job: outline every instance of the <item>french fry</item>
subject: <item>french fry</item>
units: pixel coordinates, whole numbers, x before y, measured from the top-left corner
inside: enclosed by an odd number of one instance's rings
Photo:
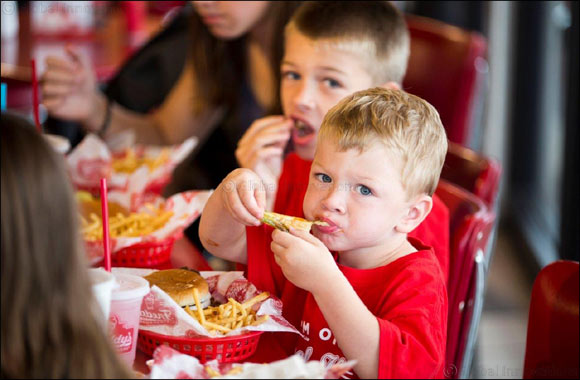
[[[220,325],[216,323],[208,322],[207,321],[203,324],[205,328],[206,327],[210,327],[216,330],[227,333],[231,331],[231,329],[224,326]]]
[[[194,299],[196,304],[197,310],[192,310],[188,307],[185,308],[189,315],[197,319],[199,323],[207,329],[210,334],[216,333],[217,334],[225,334],[233,330],[240,328],[259,325],[268,319],[267,315],[256,316],[255,311],[251,309],[255,304],[264,300],[269,297],[269,293],[265,292],[243,303],[238,302],[232,298],[229,298],[227,303],[202,310],[199,304],[199,294],[194,290]]]
[[[269,319],[269,316],[267,315],[261,315],[257,317],[255,321],[250,324],[251,326],[255,326],[260,324],[264,322]]]
[[[284,232],[288,232],[290,227],[292,227],[299,230],[310,231],[312,225],[314,224],[324,226],[328,226],[328,223],[323,221],[310,221],[302,218],[285,215],[272,212],[264,212],[264,215],[261,221],[264,223],[269,225]]]
[[[109,218],[109,229],[111,238],[124,237],[133,237],[146,236],[163,227],[173,215],[173,211],[165,210],[161,207],[154,209],[150,212],[132,213],[126,216],[121,213],[117,213],[116,215]],[[91,222],[81,219],[82,227],[82,232],[85,240],[93,241],[102,239],[102,222],[101,217],[94,213],[90,213]]]
[[[160,154],[153,158],[148,156],[138,157],[133,148],[128,148],[124,157],[113,159],[111,164],[114,171],[124,173],[132,173],[142,166],[147,166],[150,173],[167,162],[169,159],[169,151],[166,147],[161,150]]]
[[[194,288],[193,293],[194,298],[197,309],[197,313],[199,317],[199,319],[202,325],[206,322],[202,307],[199,299],[199,292],[197,288]]]
[[[210,377],[217,377],[222,375],[219,372],[208,366],[205,366],[205,369],[207,373]]]
[[[251,308],[253,305],[266,299],[269,297],[269,293],[268,292],[264,292],[260,294],[247,301],[246,301],[241,305],[245,308]]]

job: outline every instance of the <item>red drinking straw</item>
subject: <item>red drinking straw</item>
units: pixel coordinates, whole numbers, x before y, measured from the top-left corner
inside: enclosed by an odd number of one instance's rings
[[[31,59],[32,81],[33,105],[33,112],[35,124],[39,132],[42,133],[41,124],[40,126],[39,109],[38,84],[36,72],[36,68],[35,59]]]
[[[107,189],[106,178],[101,178],[100,182],[101,186],[100,190],[101,194],[101,198],[103,229],[104,260],[104,265],[105,269],[109,272],[111,271],[111,257],[109,235],[109,225],[108,210]]]

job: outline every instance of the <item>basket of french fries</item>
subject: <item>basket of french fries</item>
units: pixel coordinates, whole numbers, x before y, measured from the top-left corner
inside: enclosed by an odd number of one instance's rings
[[[135,197],[123,192],[112,191],[108,196],[109,202],[109,233],[111,245],[111,262],[113,266],[148,268],[158,267],[169,262],[174,242],[183,235],[183,230],[193,222],[200,214],[211,192],[207,191],[192,191],[177,194],[166,200],[161,197],[148,197],[145,203],[141,197]],[[89,259],[93,265],[98,265],[102,260],[104,252],[103,245],[103,226],[100,208],[100,200],[87,193],[77,192],[77,198],[80,204],[81,214],[81,230]]]
[[[100,187],[100,178],[107,178],[108,190],[126,191],[130,187],[134,189],[138,188],[140,192],[149,192],[160,194],[165,186],[170,182],[174,168],[195,148],[197,142],[196,138],[191,138],[178,145],[161,147],[137,145],[128,147],[115,152],[109,150],[107,144],[95,135],[89,134],[67,157],[69,175],[76,189],[98,194]]]
[[[162,345],[167,345],[178,351],[195,357],[202,363],[213,360],[223,363],[237,362],[249,357],[256,351],[260,336],[265,331],[275,331],[300,333],[282,317],[282,302],[267,292],[261,292],[243,276],[243,272],[201,272],[200,276],[207,282],[207,293],[205,297],[198,292],[197,284],[192,285],[194,289],[190,299],[169,290],[164,282],[152,282],[150,276],[163,274],[184,269],[174,269],[166,271],[126,268],[113,268],[142,276],[150,281],[151,290],[142,303],[138,344],[139,349],[148,355],[152,355],[156,348]]]

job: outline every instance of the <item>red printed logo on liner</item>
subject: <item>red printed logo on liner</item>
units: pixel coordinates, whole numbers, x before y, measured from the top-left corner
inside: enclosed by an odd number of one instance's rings
[[[156,298],[152,293],[145,296],[140,316],[140,324],[146,326],[164,325],[171,326],[175,326],[177,323],[177,318],[174,310],[166,306],[163,300]]]

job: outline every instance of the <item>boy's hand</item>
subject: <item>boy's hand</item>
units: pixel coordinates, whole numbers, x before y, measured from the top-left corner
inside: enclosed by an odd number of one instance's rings
[[[334,277],[341,274],[331,253],[321,241],[306,231],[297,230],[291,227],[290,233],[274,230],[272,234],[272,238],[271,249],[275,256],[275,260],[281,268],[286,278],[297,286],[310,292],[316,294],[320,286],[325,287],[332,282]]]
[[[257,174],[248,169],[236,169],[227,176],[221,183],[216,191],[220,192],[221,197],[224,207],[236,221],[242,224],[250,226],[260,226],[266,204],[266,195],[264,185]]]
[[[292,120],[288,119],[281,115],[265,117],[257,120],[253,123],[240,140],[235,153],[238,163],[241,167],[250,169],[260,176],[265,185],[267,198],[268,209],[271,209],[276,195],[278,179],[282,169],[283,153],[286,145],[290,138],[291,130],[293,126]]]

